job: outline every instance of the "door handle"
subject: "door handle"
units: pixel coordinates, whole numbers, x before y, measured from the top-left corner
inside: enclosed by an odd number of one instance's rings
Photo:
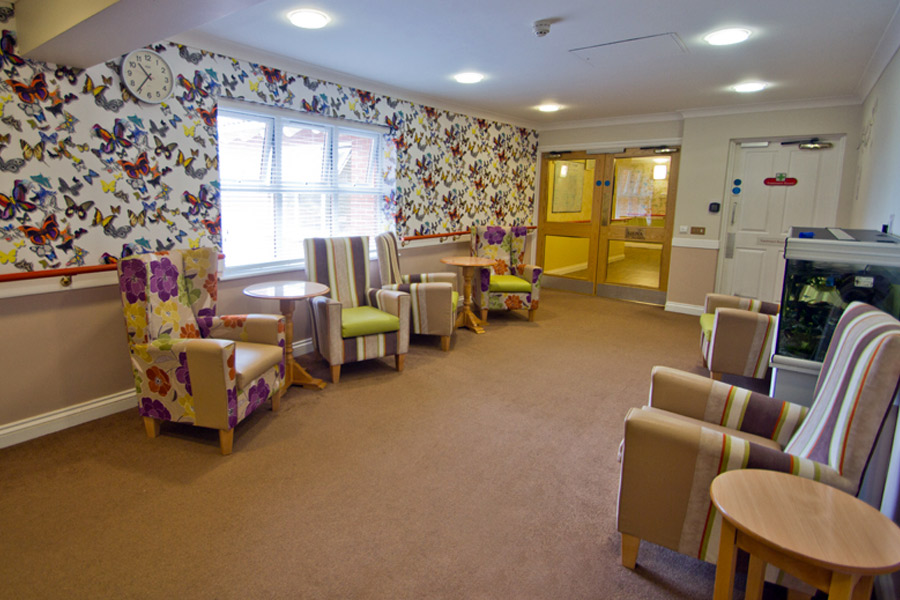
[[[732,259],[734,254],[735,238],[735,233],[728,233],[726,237],[726,242],[725,259]]]
[[[733,226],[735,221],[736,201],[733,201],[731,207],[730,225]]]

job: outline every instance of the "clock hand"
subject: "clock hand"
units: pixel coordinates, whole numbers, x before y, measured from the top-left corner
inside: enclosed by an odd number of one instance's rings
[[[142,90],[141,89],[146,82],[151,79],[150,75],[148,73],[147,75],[140,85],[137,88],[137,92],[139,92]]]

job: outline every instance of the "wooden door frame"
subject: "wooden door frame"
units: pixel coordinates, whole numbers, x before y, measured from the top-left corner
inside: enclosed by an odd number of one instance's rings
[[[612,185],[604,196],[598,242],[602,239],[606,240],[651,242],[662,244],[660,263],[659,283],[657,287],[634,286],[621,286],[663,292],[667,291],[671,246],[674,227],[674,217],[680,160],[680,146],[679,152],[660,154],[653,149],[629,148],[624,152],[611,155],[612,160],[608,161],[609,175]],[[620,158],[659,157],[666,156],[670,158],[669,179],[667,190],[666,215],[665,226],[661,228],[620,226],[610,224],[613,194],[616,184],[614,176],[614,160]],[[595,280],[598,284],[613,285],[606,282],[608,259],[608,244],[604,244],[599,250]]]
[[[603,181],[609,181],[607,163],[611,163],[607,154],[590,153],[586,151],[574,151],[556,152],[541,152],[540,185],[538,207],[538,231],[536,247],[536,262],[544,267],[546,244],[545,239],[547,235],[585,238],[589,239],[588,262],[587,268],[592,289],[596,283],[595,276],[597,268],[599,239],[599,221],[597,217],[603,203],[603,195],[611,186],[593,186],[593,195],[591,207],[591,222],[584,223],[547,222],[548,198],[548,191],[553,182],[548,166],[550,161],[561,160],[595,160],[595,179],[597,179],[598,166],[602,165]]]

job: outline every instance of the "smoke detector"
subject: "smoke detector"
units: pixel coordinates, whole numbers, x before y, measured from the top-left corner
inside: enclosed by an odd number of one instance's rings
[[[533,23],[533,30],[534,34],[538,37],[543,37],[547,35],[553,22],[552,20],[539,20]]]

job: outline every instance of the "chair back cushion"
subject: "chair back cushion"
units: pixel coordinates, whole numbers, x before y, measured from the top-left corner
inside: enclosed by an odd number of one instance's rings
[[[118,263],[119,284],[126,321],[126,327],[131,344],[141,344],[163,338],[199,338],[208,332],[208,326],[202,329],[199,323],[211,323],[215,310],[217,287],[216,273],[218,253],[216,249],[205,248],[186,251],[173,250],[167,252],[149,253],[123,258]]]
[[[379,235],[375,238],[377,252],[382,286],[402,283],[402,277],[399,265],[399,260],[398,241],[396,235],[392,232],[386,232]]]
[[[470,242],[471,255],[475,256],[489,258],[496,260],[494,266],[490,267],[490,275],[511,275],[511,237],[506,228],[497,226],[474,226],[471,231]]]
[[[816,386],[813,403],[807,416],[785,448],[785,452],[827,464],[844,476],[859,485],[877,436],[897,389],[900,378],[900,322],[874,307],[854,301],[846,308],[837,325],[826,355]]]
[[[336,238],[311,238],[304,240],[307,276],[311,280],[329,286],[331,298],[340,302],[346,308],[368,305],[366,290],[370,287],[368,237],[338,237]]]
[[[525,242],[527,234],[527,228],[523,226],[513,226],[509,228],[510,252],[510,268],[516,274],[522,275],[525,263]]]

